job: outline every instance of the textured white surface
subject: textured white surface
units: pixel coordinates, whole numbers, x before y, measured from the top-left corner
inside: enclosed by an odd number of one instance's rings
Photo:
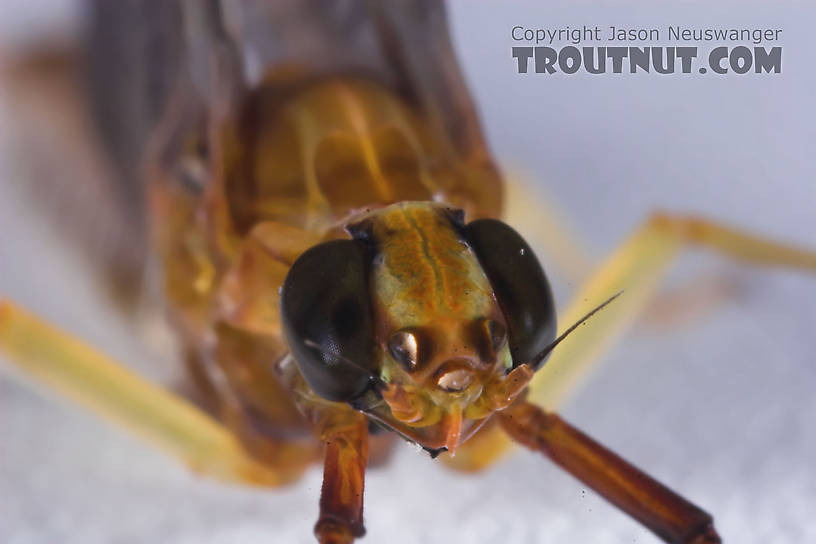
[[[813,8],[805,3],[685,2],[673,8],[604,3],[602,8],[576,3],[557,5],[458,2],[451,6],[457,44],[494,150],[506,166],[525,169],[555,198],[602,256],[657,207],[702,213],[787,240],[816,247],[816,178],[814,96]],[[744,269],[710,254],[693,252],[680,261],[667,281],[682,286],[700,277],[721,276],[737,285],[735,294],[706,312],[671,327],[640,322],[605,359],[605,364],[564,410],[568,419],[711,512],[726,542],[816,542],[816,477],[814,473],[816,394],[816,278],[782,270]],[[267,491],[229,487],[194,477],[175,463],[73,407],[0,376],[0,541],[13,543],[310,542],[321,478],[316,468],[290,489]],[[401,447],[389,467],[368,473],[366,496],[367,542],[586,543],[657,542],[654,537],[542,459],[523,453],[476,477],[450,473],[409,447]],[[511,26],[597,25],[744,25],[783,28],[784,73],[775,77],[623,76],[522,77],[513,73],[509,33]],[[82,265],[54,231],[22,205],[14,186],[24,183],[6,155],[0,163],[0,290],[154,377],[168,374],[110,313]],[[572,283],[556,279],[559,299],[565,301]]]

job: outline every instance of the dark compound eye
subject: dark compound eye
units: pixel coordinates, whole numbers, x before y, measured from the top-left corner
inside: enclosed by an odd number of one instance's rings
[[[495,295],[504,315],[508,330],[508,340],[514,366],[529,362],[555,339],[556,319],[553,296],[543,269],[529,246],[517,232],[502,222],[491,219],[480,219],[467,224],[462,231],[464,237],[476,255],[493,288]]]
[[[313,247],[298,258],[287,275],[281,293],[281,312],[283,328],[291,352],[303,376],[313,390],[326,399],[339,402],[349,402],[363,394],[378,371],[375,356],[374,329],[366,278],[367,262],[365,247],[359,242],[351,240],[336,240]]]
[[[473,331],[474,343],[482,361],[486,363],[493,362],[497,354],[504,345],[507,339],[506,327],[501,322],[488,318],[481,318],[475,322]]]
[[[407,371],[414,371],[417,367],[419,363],[419,339],[416,331],[406,330],[395,332],[388,341],[388,347],[390,355]]]

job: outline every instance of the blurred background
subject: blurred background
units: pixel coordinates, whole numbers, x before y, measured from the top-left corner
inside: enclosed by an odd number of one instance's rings
[[[596,263],[657,209],[697,213],[805,247],[816,248],[816,118],[813,105],[816,59],[811,38],[816,12],[807,2],[685,1],[671,6],[642,2],[478,2],[459,0],[448,3],[456,49],[495,156],[505,170],[524,177],[568,219]],[[563,409],[564,416],[591,435],[712,513],[725,542],[816,542],[816,476],[814,472],[816,393],[816,277],[782,269],[748,269],[706,252],[690,251],[676,263],[665,283],[664,298],[621,341]],[[268,491],[227,486],[195,477],[175,462],[70,405],[0,373],[0,542],[57,542],[311,542],[321,476],[317,466],[292,488]],[[370,471],[366,484],[367,542],[657,543],[655,537],[543,459],[522,451],[482,474],[470,476],[449,472],[420,452],[403,445],[387,468]],[[156,380],[172,381],[173,365],[157,358],[110,308],[86,261],[26,197],[26,171],[14,149],[13,101],[0,99],[0,255],[0,292],[38,312]],[[781,28],[783,69],[779,75],[516,74],[511,27],[573,27],[584,25]],[[73,1],[4,2],[0,42],[4,54],[43,40],[70,40],[81,22],[81,12]],[[558,301],[565,304],[578,279],[560,276],[554,279]]]

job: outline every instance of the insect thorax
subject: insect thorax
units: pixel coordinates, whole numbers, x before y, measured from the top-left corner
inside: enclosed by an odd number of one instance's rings
[[[351,213],[368,206],[410,200],[444,200],[478,214],[493,214],[497,211],[486,202],[475,202],[473,191],[468,191],[478,180],[469,179],[464,165],[450,153],[444,137],[432,131],[420,112],[414,111],[404,98],[370,81],[359,79],[332,79],[312,84],[283,101],[275,91],[262,88],[248,98],[234,125],[227,127],[225,187],[231,214],[238,229],[244,230],[263,220],[281,221],[309,229],[326,229],[346,220]]]
[[[158,169],[150,186],[155,238],[163,263],[165,291],[182,338],[209,371],[224,376],[212,380],[226,382],[251,409],[274,420],[297,421],[290,406],[280,404],[288,385],[281,385],[270,366],[288,352],[281,330],[278,292],[289,267],[302,252],[322,240],[348,236],[342,228],[348,219],[362,210],[402,201],[440,200],[467,211],[471,217],[498,215],[500,196],[497,184],[483,183],[484,170],[453,155],[444,136],[434,131],[407,98],[364,79],[328,79],[291,89],[268,83],[247,94],[218,127],[207,129],[207,165],[200,188],[178,179],[179,168]],[[183,148],[178,163],[188,159]]]

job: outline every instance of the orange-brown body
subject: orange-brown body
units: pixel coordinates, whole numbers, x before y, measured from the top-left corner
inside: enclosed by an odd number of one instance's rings
[[[279,0],[275,2],[121,2],[95,22],[104,66],[91,83],[96,113],[108,117],[99,136],[117,165],[122,201],[110,213],[124,223],[144,216],[140,197],[147,196],[154,252],[160,257],[165,299],[205,413],[176,395],[129,373],[114,362],[0,298],[0,348],[31,374],[181,458],[196,470],[234,481],[277,485],[293,480],[323,452],[324,476],[317,533],[320,542],[349,542],[363,533],[362,498],[372,419],[433,451],[457,448],[458,467],[481,468],[501,454],[510,439],[542,453],[669,542],[718,542],[710,516],[538,405],[555,405],[576,377],[639,311],[674,253],[693,243],[751,262],[815,269],[814,255],[704,220],[661,216],[647,223],[580,289],[562,317],[577,326],[600,308],[594,305],[625,288],[615,311],[593,317],[592,326],[562,342],[546,368],[538,365],[556,342],[521,357],[516,342],[509,361],[505,325],[523,319],[555,337],[554,305],[528,295],[548,280],[510,273],[522,298],[541,310],[535,316],[508,305],[488,261],[514,262],[526,252],[511,244],[478,245],[450,216],[450,208],[464,209],[469,220],[499,215],[502,189],[454,57],[441,4],[433,0],[404,2],[342,2],[327,12],[323,1]],[[371,303],[376,331],[364,337],[379,356],[360,397],[320,396],[292,339],[290,313],[281,310],[279,289],[291,286],[299,254],[325,240],[348,237],[348,227],[356,238],[327,244],[364,246],[356,235],[366,236],[375,256],[358,269],[366,287],[353,292]],[[132,271],[144,258],[141,223],[127,228],[127,248],[116,251],[126,289],[135,287]],[[416,351],[410,365],[392,351],[393,345]],[[110,31],[105,18],[111,18],[133,33]],[[382,451],[379,437],[370,439],[374,457]],[[420,339],[434,347],[418,358]],[[133,58],[145,65],[121,70]]]
[[[501,208],[501,184],[494,170],[475,160],[472,164],[451,152],[451,143],[397,93],[369,80],[346,78],[282,85],[270,78],[243,98],[238,109],[206,136],[207,155],[196,154],[202,143],[189,144],[181,161],[189,171],[169,167],[164,150],[176,143],[158,140],[149,170],[152,233],[163,264],[165,292],[171,314],[185,344],[188,364],[210,410],[232,427],[255,454],[278,463],[280,441],[296,441],[300,462],[314,460],[320,450],[309,423],[296,408],[291,390],[306,387],[290,372],[284,376],[274,366],[288,354],[279,314],[279,291],[288,270],[299,254],[320,241],[347,236],[344,226],[369,211],[406,200],[444,202],[466,211],[469,218],[497,216]],[[418,223],[389,250],[389,267],[392,272],[417,275],[411,285],[416,293],[379,289],[386,296],[380,321],[416,321],[423,315],[463,321],[462,310],[474,298],[462,295],[473,288],[489,292],[489,284],[472,256],[470,263],[459,260],[444,245],[461,244],[450,231],[433,224],[433,215],[398,209],[386,221]],[[190,161],[206,162],[207,177],[198,190],[180,176],[190,174]],[[465,318],[500,313],[494,301],[493,308],[472,309]],[[436,246],[433,259],[426,251],[428,243]],[[433,297],[424,291],[433,286]],[[184,135],[188,142],[196,133]]]

